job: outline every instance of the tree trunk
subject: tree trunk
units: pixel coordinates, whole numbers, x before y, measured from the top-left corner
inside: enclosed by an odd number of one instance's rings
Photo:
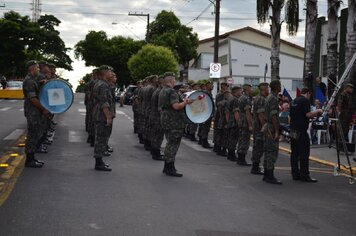
[[[309,87],[308,81],[305,79],[307,76],[309,72],[313,72],[315,65],[314,61],[315,57],[315,43],[317,27],[317,19],[318,15],[317,0],[307,0],[306,5],[306,21],[305,42],[305,52],[304,69],[303,74],[304,86]],[[313,75],[315,76],[313,77],[317,76],[319,75]]]
[[[338,0],[328,0],[328,30],[327,53],[327,73],[329,77],[329,78],[332,82],[328,81],[328,94],[332,94],[334,90],[337,79],[338,51],[337,53],[338,45],[338,41],[337,43],[338,35],[338,26],[337,22],[338,18],[338,4],[339,6]]]
[[[345,60],[347,66],[349,63],[354,53],[356,53],[356,0],[349,0],[348,3],[348,13],[347,26],[346,47]],[[347,80],[348,83],[352,83],[356,88],[356,65],[354,64]],[[354,89],[354,94],[356,91],[356,89]]]
[[[280,51],[280,43],[281,21],[281,11],[283,7],[284,3],[284,0],[273,0],[272,10],[271,23],[270,30],[271,28],[271,42],[272,40],[271,49],[271,80],[274,80],[279,79],[280,63],[280,57],[279,59]]]

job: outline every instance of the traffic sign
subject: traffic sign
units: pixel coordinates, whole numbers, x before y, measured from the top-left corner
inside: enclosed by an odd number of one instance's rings
[[[210,78],[220,78],[221,76],[221,64],[219,63],[211,63],[210,66]]]

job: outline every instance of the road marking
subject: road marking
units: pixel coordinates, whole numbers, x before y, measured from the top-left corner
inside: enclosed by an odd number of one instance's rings
[[[79,104],[84,104],[84,101],[79,101]]]
[[[13,103],[18,101],[20,100],[9,100],[9,102],[13,102]]]
[[[13,131],[10,134],[4,138],[3,140],[15,140],[19,138],[25,131],[24,129],[17,129]]]
[[[20,110],[21,112],[24,111],[24,108],[21,108]]]
[[[81,113],[86,113],[86,109],[80,108],[77,110]]]
[[[1,108],[0,111],[6,111],[12,108],[10,107],[3,107],[5,108]]]
[[[82,131],[69,131],[68,136],[68,141],[71,143],[75,143],[84,142],[85,140],[85,138]]]
[[[116,111],[117,114],[128,116],[123,112],[121,111]]]

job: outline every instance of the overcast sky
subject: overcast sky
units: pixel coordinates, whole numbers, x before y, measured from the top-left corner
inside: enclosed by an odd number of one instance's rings
[[[104,30],[110,38],[115,35],[129,36],[135,39],[145,39],[147,17],[128,16],[128,12],[135,13],[139,13],[150,14],[150,20],[153,21],[156,15],[163,10],[171,10],[176,14],[183,24],[188,24],[198,35],[200,39],[214,36],[214,8],[209,0],[110,0],[103,1],[94,0],[54,0],[50,1],[41,1],[42,14],[54,14],[62,23],[58,29],[67,47],[73,47],[79,41],[83,39],[89,30]],[[250,26],[263,31],[269,33],[269,24],[261,25],[257,24],[256,15],[256,0],[221,0],[221,15],[220,34],[246,26]],[[14,10],[24,15],[32,16],[31,6],[32,0],[16,0],[10,1],[0,0],[0,5],[5,2],[5,8],[0,8],[2,12]],[[69,72],[63,71],[64,77],[69,78],[72,83],[76,86],[78,80],[92,69],[85,67],[84,62],[75,60],[73,67],[74,71]],[[302,21],[297,36],[291,37],[286,34],[285,27],[283,27],[282,38],[293,43],[304,46],[304,28],[305,21]],[[327,0],[319,0],[319,16],[326,16]],[[300,8],[300,18],[305,20],[304,6],[304,0],[302,0]],[[343,9],[347,5],[342,5]]]

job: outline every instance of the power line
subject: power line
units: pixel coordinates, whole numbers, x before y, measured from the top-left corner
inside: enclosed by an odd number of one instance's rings
[[[214,3],[209,3],[209,5],[205,8],[203,10],[199,15],[192,20],[185,25],[188,25],[194,21],[198,20],[213,4]]]

